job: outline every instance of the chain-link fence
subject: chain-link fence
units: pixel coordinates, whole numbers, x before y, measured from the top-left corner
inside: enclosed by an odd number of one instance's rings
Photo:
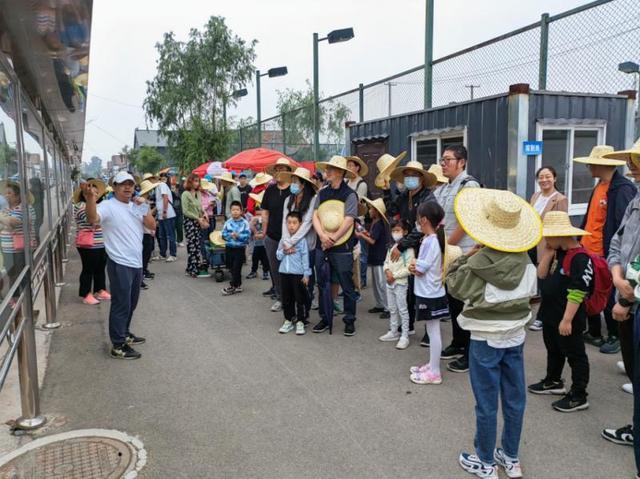
[[[636,88],[636,79],[640,74],[632,75],[618,71],[618,64],[628,61],[640,62],[640,0],[599,0],[554,16],[543,15],[540,21],[436,60],[432,61],[433,81],[429,87],[432,94],[432,107],[503,93],[514,83],[528,83],[533,89],[593,93],[615,93]],[[333,154],[345,151],[344,123],[348,121],[362,122],[422,110],[425,106],[424,64],[409,70],[320,101],[319,150],[316,158],[322,161]],[[261,121],[262,146],[282,151],[296,159],[307,160],[314,158],[313,139],[314,135],[313,104]],[[233,146],[234,152],[258,145],[258,125],[245,127]]]

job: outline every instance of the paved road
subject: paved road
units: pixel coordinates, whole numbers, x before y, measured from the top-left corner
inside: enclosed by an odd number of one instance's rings
[[[220,285],[211,280],[193,280],[183,276],[183,260],[173,264],[151,264],[158,277],[144,293],[134,320],[134,333],[148,337],[139,361],[117,361],[107,358],[106,323],[108,304],[89,309],[77,301],[78,258],[71,259],[68,284],[63,290],[61,316],[66,326],[55,333],[43,393],[43,412],[68,418],[63,430],[95,427],[121,430],[141,437],[150,456],[141,478],[465,478],[456,461],[460,449],[470,450],[473,442],[473,402],[467,375],[447,373],[441,386],[415,386],[408,381],[407,367],[425,360],[427,350],[414,344],[406,351],[396,351],[393,345],[375,340],[385,329],[385,320],[360,313],[355,338],[343,337],[340,326],[335,334],[279,335],[280,314],[268,312],[269,301],[259,295],[267,283],[259,279],[245,282],[245,292],[240,296],[220,297]],[[527,478],[631,478],[633,474],[632,448],[612,445],[598,437],[603,426],[627,424],[631,416],[632,398],[618,388],[625,378],[614,370],[617,356],[604,356],[591,348],[592,380],[589,411],[565,415],[551,410],[549,397],[529,397],[521,455]],[[531,333],[525,346],[528,382],[543,377],[545,353],[540,333]],[[445,343],[450,338],[450,325],[444,323]],[[366,301],[358,306],[364,311],[371,305]]]

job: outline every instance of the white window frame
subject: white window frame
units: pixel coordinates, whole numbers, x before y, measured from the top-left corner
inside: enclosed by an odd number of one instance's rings
[[[463,136],[463,145],[467,147],[467,127],[463,127],[444,131],[440,130],[433,130],[416,133],[411,136],[411,157],[413,161],[417,161],[417,142],[428,140],[437,140],[436,162],[438,161],[442,154],[442,140],[445,139]]]
[[[572,193],[573,171],[575,163],[571,160],[575,157],[574,152],[574,136],[575,131],[597,131],[597,144],[601,145],[605,143],[606,133],[606,124],[600,125],[587,125],[565,124],[559,125],[537,122],[536,127],[536,141],[542,141],[544,130],[565,130],[569,132],[568,137],[568,149],[569,147],[567,162],[565,166],[565,177],[567,181],[566,187],[564,193],[567,197],[569,202],[569,208],[568,212],[570,216],[577,216],[586,214],[589,203],[580,203],[574,204],[572,201]],[[536,155],[535,166],[536,172],[542,165],[542,155]],[[536,180],[534,189],[538,192],[539,188]],[[594,187],[597,182],[594,178]]]

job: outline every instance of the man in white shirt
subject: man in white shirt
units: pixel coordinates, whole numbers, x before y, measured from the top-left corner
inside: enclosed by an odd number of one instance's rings
[[[142,279],[142,243],[144,228],[155,230],[155,220],[145,200],[139,197],[133,198],[135,187],[135,180],[131,174],[123,171],[117,174],[113,181],[114,196],[96,206],[97,196],[87,183],[81,185],[86,201],[86,210],[88,223],[102,226],[106,251],[109,257],[107,265],[111,295],[111,304],[109,316],[109,333],[112,344],[111,357],[118,359],[139,359],[141,354],[130,346],[144,343],[146,339],[134,335],[130,330],[132,315],[137,305]]]
[[[177,246],[175,234],[175,222],[176,214],[173,205],[172,194],[167,182],[168,178],[166,173],[160,174],[160,182],[158,186],[155,190],[158,226],[158,239],[160,256],[168,262],[175,262],[177,253]],[[169,256],[167,256],[167,245],[169,250]]]

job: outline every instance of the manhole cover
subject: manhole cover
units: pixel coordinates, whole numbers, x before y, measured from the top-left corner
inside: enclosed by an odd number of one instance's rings
[[[141,442],[118,431],[93,430],[75,431],[44,437],[31,442],[10,454],[0,459],[0,479],[38,479],[42,478],[53,479],[113,479],[125,477],[130,478],[136,477],[138,470],[146,463],[146,455]]]

